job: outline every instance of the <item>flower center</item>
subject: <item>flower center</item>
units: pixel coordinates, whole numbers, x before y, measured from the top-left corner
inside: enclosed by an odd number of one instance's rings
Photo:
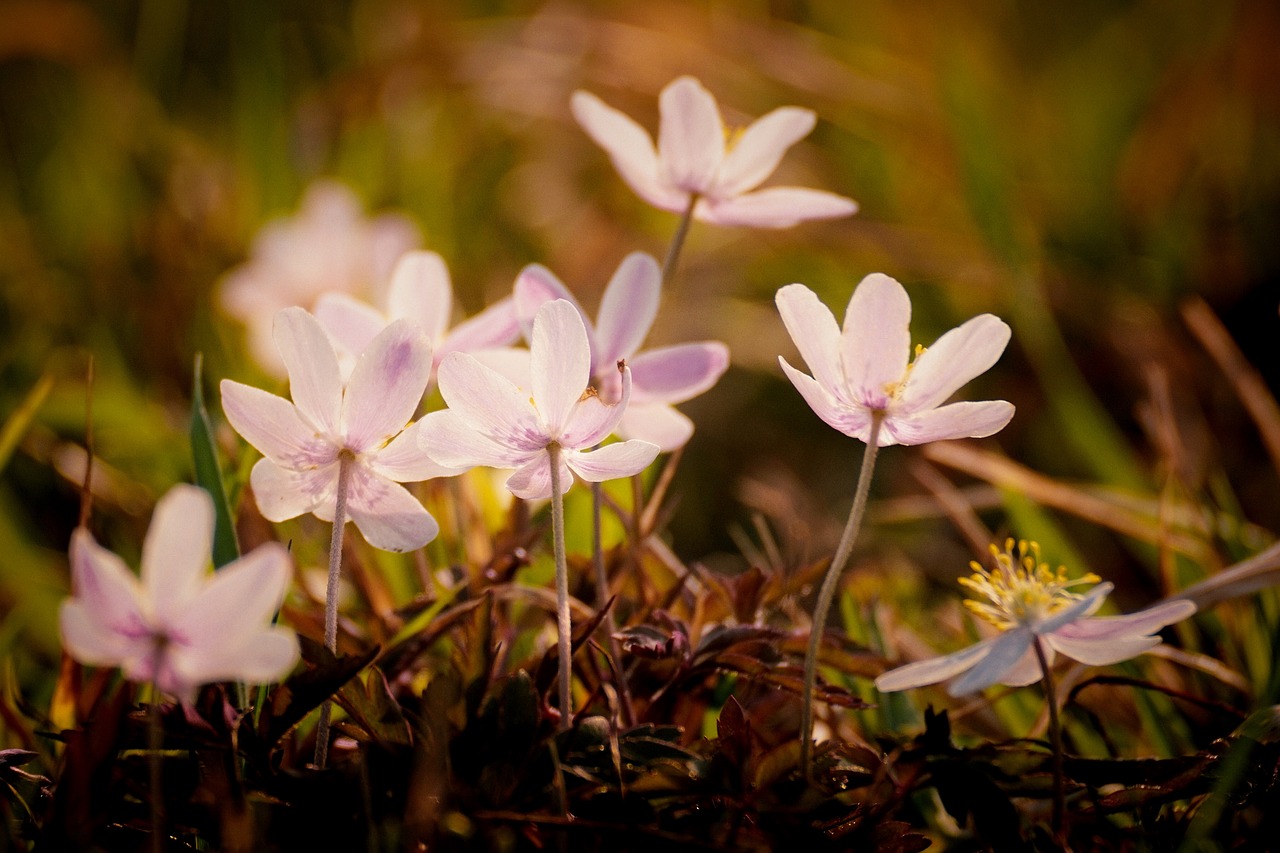
[[[902,377],[898,381],[886,383],[881,389],[886,399],[883,405],[877,408],[887,409],[891,404],[899,399],[919,358],[927,349],[922,345],[916,344],[911,362],[907,366]]]
[[[1068,578],[1065,566],[1059,566],[1056,571],[1042,561],[1039,543],[1008,538],[1002,552],[992,543],[990,550],[995,566],[989,571],[975,561],[969,564],[975,573],[970,577],[960,579],[958,583],[987,601],[966,599],[963,604],[976,615],[1001,630],[1037,623],[1081,598],[1081,594],[1069,591],[1071,587],[1099,582],[1100,578],[1092,573],[1073,579]]]

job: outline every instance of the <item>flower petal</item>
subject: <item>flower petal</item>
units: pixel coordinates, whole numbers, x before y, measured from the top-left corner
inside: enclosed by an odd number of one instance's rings
[[[545,303],[559,299],[567,300],[577,309],[588,333],[588,340],[594,340],[595,333],[590,319],[567,287],[547,268],[538,264],[532,264],[525,267],[518,275],[513,290],[516,312],[521,329],[526,340],[532,340],[533,323],[538,311]]]
[[[1007,686],[1018,687],[1026,686],[1039,682],[1043,677],[1043,672],[1033,647],[1029,646],[1026,651],[1013,666],[1008,669],[1000,678],[999,683]],[[1045,644],[1044,651],[1046,661],[1051,668],[1056,654],[1052,646]]]
[[[810,110],[794,107],[781,107],[758,119],[746,128],[729,149],[719,172],[714,191],[716,197],[729,197],[739,195],[756,187],[772,173],[788,149],[811,132],[816,122],[815,114]]]
[[[452,353],[440,364],[438,380],[442,395],[452,412],[465,420],[472,431],[477,431],[490,441],[516,452],[543,449],[549,438],[539,423],[538,414],[528,394],[520,390],[508,379],[466,353]],[[455,465],[438,456],[431,447],[426,447],[428,454],[443,464]]]
[[[636,353],[648,333],[657,314],[661,284],[661,271],[657,262],[650,254],[634,251],[622,261],[607,286],[600,307],[596,332],[597,347],[593,359],[593,373],[607,369],[620,359],[629,358]]]
[[[336,346],[341,370],[344,376],[348,377],[357,357],[390,322],[388,318],[372,306],[347,294],[338,292],[328,292],[319,297],[314,308],[314,315]]]
[[[223,380],[220,385],[223,410],[228,422],[247,442],[277,464],[286,467],[299,467],[320,465],[335,459],[338,449],[328,437],[316,433],[316,428],[304,421],[293,404],[282,398],[257,388],[228,380]]]
[[[993,315],[985,314],[973,318],[944,334],[936,343],[917,358],[903,387],[899,402],[900,411],[904,413],[919,412],[938,406],[951,396],[962,386],[994,365],[1008,344],[1011,332],[1007,324]]]
[[[171,665],[178,675],[178,684],[191,686],[177,689],[166,689],[189,704],[198,685],[225,681],[242,681],[248,684],[261,684],[283,680],[295,666],[300,656],[297,636],[293,630],[282,626],[268,626],[226,638],[220,643],[195,649],[171,648]],[[184,691],[191,698],[183,699]]]
[[[695,78],[683,76],[664,87],[659,97],[660,123],[658,143],[659,175],[661,179],[679,189],[690,192],[705,193],[711,190],[725,154],[724,128],[715,98]]]
[[[535,318],[530,346],[533,394],[540,420],[548,437],[558,439],[566,427],[571,414],[587,387],[591,376],[591,351],[582,317],[578,308],[566,300],[555,300],[541,305]]]
[[[905,445],[917,445],[935,441],[963,438],[980,438],[989,436],[1001,430],[1013,417],[1016,408],[1006,401],[984,401],[980,402],[958,402],[903,417],[891,416],[885,420],[884,431],[892,435],[896,442]]]
[[[552,486],[549,459],[549,454],[544,452],[533,458],[511,475],[506,482],[506,486],[516,497],[526,500],[536,500],[548,498],[552,495]],[[561,489],[566,492],[573,484],[572,473],[562,453],[560,467],[560,477]]]
[[[421,441],[424,419],[419,419],[403,431],[384,448],[367,457],[365,461],[371,471],[396,482],[415,482],[440,477],[454,476],[461,473],[466,469],[445,467],[436,462],[423,450]]]
[[[621,439],[639,439],[657,445],[662,452],[671,452],[685,445],[694,433],[694,424],[689,418],[670,406],[658,403],[636,403],[633,398],[614,430]]]
[[[672,404],[686,401],[710,389],[724,373],[729,364],[729,350],[723,343],[715,341],[689,343],[654,349],[639,354],[628,361],[633,377],[633,401],[637,403],[661,403]]]
[[[1150,634],[1166,626],[1185,619],[1196,612],[1196,604],[1184,599],[1176,599],[1131,614],[1112,616],[1081,618],[1058,629],[1053,635],[1077,639],[1102,640],[1123,638]]]
[[[1077,639],[1055,633],[1046,636],[1046,640],[1054,649],[1070,658],[1085,664],[1099,666],[1112,664],[1134,657],[1160,645],[1162,639],[1158,636],[1135,636],[1098,639]]]
[[[637,195],[658,208],[681,213],[687,203],[687,194],[673,189],[660,181],[658,158],[652,139],[642,127],[624,113],[607,105],[596,96],[584,91],[578,91],[572,96],[570,105],[573,115],[590,137],[606,151],[619,174]]]
[[[631,394],[632,383],[630,369],[623,365],[621,372],[621,382],[620,399],[614,404],[605,404],[597,394],[588,394],[576,402],[573,407],[558,441],[566,449],[575,450],[593,446],[604,440],[612,433],[627,407]]]
[[[1113,590],[1114,586],[1111,582],[1103,582],[1092,588],[1078,600],[1060,610],[1053,613],[1047,618],[1032,626],[1032,630],[1037,634],[1044,635],[1060,630],[1064,626],[1082,617],[1087,616],[1098,609],[1107,595]]]
[[[156,614],[168,614],[183,605],[198,593],[212,559],[212,541],[214,522],[213,500],[205,490],[196,486],[178,485],[170,489],[157,503],[143,545],[141,561],[141,580]]]
[[[854,399],[873,409],[886,409],[898,384],[907,376],[907,367],[910,354],[910,331],[911,303],[903,286],[888,275],[874,273],[865,277],[855,289],[848,304],[841,334],[842,362],[846,386]]]
[[[564,458],[571,469],[587,482],[596,482],[632,476],[642,471],[650,465],[660,452],[658,446],[638,439],[610,444],[591,451],[564,451]]]
[[[843,405],[813,378],[790,366],[783,357],[779,356],[779,362],[784,372],[812,409],[824,422],[841,432],[864,442],[869,442],[870,412],[865,409]],[[896,442],[882,430],[877,446],[888,446]]]
[[[434,357],[437,365],[449,351],[474,352],[509,346],[520,338],[521,333],[514,298],[508,297],[493,304],[483,311],[453,328],[436,349]]]
[[[407,253],[399,259],[392,275],[387,301],[388,311],[392,318],[407,318],[417,323],[433,345],[438,345],[443,338],[450,322],[452,309],[452,292],[449,272],[442,257],[434,252],[418,250]]]
[[[832,313],[809,288],[801,284],[790,284],[778,290],[775,302],[786,329],[815,380],[832,396],[839,395],[845,386],[841,364],[841,332]]]
[[[324,466],[308,469],[284,468],[265,458],[256,463],[251,472],[250,481],[256,503],[264,518],[274,522],[284,521],[311,511],[324,520],[332,520],[336,499],[335,492],[338,470],[337,459]]]
[[[85,528],[77,528],[72,535],[70,549],[73,597],[63,602],[59,614],[63,645],[72,657],[88,665],[119,666],[132,657],[146,653],[152,642],[148,620],[142,604],[142,589],[137,579],[117,555],[99,545]]]
[[[403,430],[415,413],[429,381],[432,364],[430,342],[416,322],[402,318],[387,327],[359,357],[346,390],[343,415],[347,448],[360,453],[378,447]]]
[[[824,191],[797,187],[772,187],[725,199],[701,198],[695,208],[694,215],[698,220],[721,226],[738,226],[764,228],[789,228],[803,221],[839,218],[855,214],[858,209],[857,203],[848,198]]]
[[[385,551],[400,552],[415,550],[430,542],[440,531],[436,521],[407,489],[358,465],[351,472],[347,509],[352,520],[370,545]]]
[[[321,432],[337,434],[341,413],[343,385],[337,357],[333,345],[323,328],[313,316],[301,308],[291,307],[276,313],[273,329],[274,338],[289,375],[291,396],[302,417]]]
[[[512,468],[523,466],[533,455],[544,452],[545,445],[531,449],[519,449],[496,441],[477,429],[475,425],[457,411],[451,409],[427,414],[418,423],[417,435],[420,447],[431,458],[440,464],[457,469],[465,469],[477,466]]]
[[[875,685],[880,692],[894,692],[938,683],[953,677],[975,665],[989,654],[993,643],[998,638],[993,637],[951,654],[907,664],[884,673],[876,678]]]
[[[980,691],[994,684],[1001,682],[1007,672],[1014,668],[1030,646],[1033,636],[1030,630],[1022,625],[997,636],[991,644],[988,654],[962,677],[949,686],[948,692],[953,696],[959,696]]]

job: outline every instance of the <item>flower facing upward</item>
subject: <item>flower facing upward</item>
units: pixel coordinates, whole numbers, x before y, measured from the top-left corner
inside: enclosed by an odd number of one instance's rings
[[[645,201],[663,210],[683,213],[695,196],[694,218],[714,224],[782,228],[807,220],[843,217],[857,212],[853,200],[824,191],[792,187],[755,188],[775,170],[786,150],[814,129],[815,117],[811,111],[795,107],[777,108],[738,133],[726,130],[715,98],[695,78],[682,76],[666,86],[659,97],[660,125],[656,150],[652,138],[638,123],[588,92],[577,91],[570,102],[575,118],[596,143],[605,149],[624,181]]]
[[[779,289],[775,300],[787,330],[813,375],[806,375],[779,357],[780,366],[817,415],[833,428],[867,443],[874,411],[883,417],[877,445],[913,445],[948,439],[989,436],[1006,426],[1015,411],[1013,405],[1004,401],[960,402],[942,405],[961,386],[993,366],[1011,338],[1008,325],[992,315],[983,314],[944,334],[930,349],[917,348],[912,362],[909,327],[911,304],[904,288],[894,279],[879,273],[866,276],[851,295],[842,331],[830,311],[808,287],[796,283]]]
[[[401,319],[384,328],[360,354],[348,379],[343,380],[334,346],[316,319],[302,308],[288,308],[276,314],[275,339],[288,370],[292,402],[256,388],[228,380],[221,382],[223,409],[233,428],[265,456],[253,468],[250,480],[259,508],[267,520],[280,522],[310,511],[326,522],[334,519],[340,468],[344,458],[350,468],[347,512],[370,545],[389,551],[407,551],[426,545],[438,532],[437,522],[401,484],[457,472],[439,466],[418,449],[417,434],[421,421],[407,427],[423,396],[431,371],[430,343],[415,323]]]
[[[1008,540],[1003,551],[991,546],[995,567],[990,571],[973,562],[974,575],[959,582],[984,600],[965,600],[967,608],[1002,632],[954,654],[906,665],[878,676],[875,686],[884,693],[932,684],[963,674],[948,689],[955,696],[976,692],[997,683],[1020,687],[1040,681],[1042,673],[1033,645],[1039,637],[1047,662],[1051,665],[1056,652],[1088,665],[1106,665],[1129,659],[1161,643],[1155,632],[1194,613],[1197,607],[1189,600],[1173,600],[1127,616],[1092,617],[1114,585],[1104,582],[1083,594],[1070,591],[1073,586],[1099,582],[1095,574],[1069,580],[1063,567],[1054,571],[1041,560],[1039,544]]]
[[[81,527],[73,533],[70,550],[73,596],[62,603],[58,618],[64,645],[70,655],[85,665],[120,667],[126,679],[136,682],[155,682],[161,690],[190,705],[202,684],[234,680],[259,683],[281,679],[298,661],[299,649],[294,631],[270,624],[282,601],[291,575],[289,557],[282,545],[269,542],[212,574],[205,572],[210,560],[214,514],[212,499],[199,487],[180,485],[170,490],[159,502],[143,545],[140,580],[115,554],[101,547],[89,531]]]
[[[505,298],[450,330],[453,301],[449,272],[442,258],[436,252],[412,251],[402,256],[394,270],[385,300],[385,313],[350,294],[338,291],[322,294],[316,302],[314,315],[335,343],[344,374],[349,375],[356,356],[388,325],[396,319],[406,318],[415,321],[427,335],[432,347],[434,369],[450,351],[474,352],[504,347],[515,342],[521,336],[513,299]]]
[[[633,439],[588,450],[612,434],[630,398],[632,382],[629,368],[619,362],[621,388],[618,403],[606,404],[589,384],[591,355],[584,325],[577,308],[565,300],[553,300],[539,308],[533,324],[530,349],[530,393],[466,353],[451,353],[439,367],[439,387],[449,408],[422,418],[421,449],[442,464],[458,468],[481,466],[516,469],[505,485],[515,496],[526,499],[546,498],[552,493],[549,445],[560,446],[560,482],[569,484],[572,471],[591,483],[633,475],[647,467],[660,452],[655,444]]]
[[[658,348],[637,354],[656,317],[661,287],[661,272],[655,259],[639,251],[623,259],[604,292],[597,322],[594,326],[563,283],[546,268],[534,264],[522,271],[515,284],[516,311],[522,325],[529,326],[540,307],[550,300],[561,299],[571,302],[581,315],[591,353],[590,377],[606,402],[617,402],[621,389],[617,361],[625,360],[633,375],[631,398],[616,428],[619,437],[641,439],[657,445],[665,452],[682,447],[693,434],[693,422],[672,407],[710,389],[729,366],[728,348],[719,341],[704,341]]]

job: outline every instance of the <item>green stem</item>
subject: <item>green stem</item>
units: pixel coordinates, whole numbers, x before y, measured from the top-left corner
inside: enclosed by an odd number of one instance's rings
[[[1044,690],[1049,713],[1049,731],[1053,755],[1053,774],[1054,780],[1052,822],[1052,831],[1055,839],[1060,842],[1064,841],[1063,830],[1063,820],[1065,808],[1065,786],[1064,779],[1062,733],[1056,697],[1056,688],[1051,669],[1040,636],[1034,636],[1033,647],[1042,672]]]
[[[812,760],[814,711],[813,707],[818,658],[827,617],[842,575],[861,526],[878,451],[878,437],[884,417],[883,412],[872,412],[868,442],[864,453],[851,511],[835,554],[823,580],[815,606],[804,664],[801,737],[801,766],[806,779],[812,779]]]
[[[694,209],[699,199],[699,195],[691,192],[690,197],[664,261],[661,274],[662,283],[666,283],[674,273],[676,266],[691,224]]]
[[[349,452],[343,451],[339,456],[339,467],[335,506],[329,553],[329,569],[326,593],[325,628],[324,645],[332,654],[337,655],[338,596],[341,575],[343,540],[347,514],[347,502],[351,469],[353,458]],[[330,735],[330,721],[332,710],[332,699],[326,699],[322,705],[316,732],[315,765],[322,770],[326,766]]]
[[[551,499],[554,555],[556,579],[559,672],[558,676],[559,690],[560,730],[568,730],[572,723],[571,668],[572,645],[571,622],[568,598],[568,578],[565,548],[563,491],[560,474],[560,446],[554,441],[547,446],[549,458],[552,493]]]

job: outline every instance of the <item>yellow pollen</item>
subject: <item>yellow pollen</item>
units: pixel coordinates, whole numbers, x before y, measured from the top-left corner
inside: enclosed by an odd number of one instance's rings
[[[722,123],[722,128],[725,140],[726,153],[735,146],[744,134],[746,128],[742,126],[732,126]]]
[[[958,582],[967,589],[986,601],[966,599],[963,604],[976,615],[1001,630],[1040,621],[1081,598],[1081,594],[1069,591],[1072,587],[1100,582],[1100,578],[1092,573],[1074,579],[1068,578],[1066,567],[1060,566],[1055,570],[1042,560],[1039,543],[1008,538],[1002,551],[994,543],[989,547],[995,566],[989,571],[975,561],[969,564],[975,574]]]
[[[907,365],[906,370],[902,378],[895,382],[886,383],[883,387],[884,394],[894,400],[898,397],[910,376],[912,371],[921,355],[927,350],[923,345],[917,344],[914,350],[913,360]]]
[[[592,386],[587,386],[583,393],[579,398],[579,402],[581,402],[594,397],[598,397],[598,391]]]

